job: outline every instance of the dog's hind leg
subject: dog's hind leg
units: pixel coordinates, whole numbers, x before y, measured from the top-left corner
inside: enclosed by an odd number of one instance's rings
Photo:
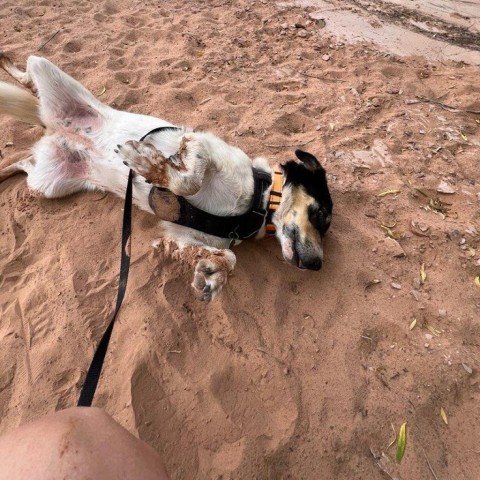
[[[8,74],[22,85],[29,89],[36,95],[37,91],[28,72],[24,72],[14,65],[10,58],[6,56],[4,52],[0,50],[0,68],[4,69]]]
[[[26,73],[33,83],[38,92],[40,116],[45,126],[55,129],[63,127],[71,129],[77,132],[82,131],[93,133],[100,130],[111,109],[100,102],[84,87],[78,82],[47,60],[41,57],[31,56],[28,59]]]

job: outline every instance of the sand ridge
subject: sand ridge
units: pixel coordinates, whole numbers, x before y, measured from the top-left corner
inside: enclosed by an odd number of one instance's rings
[[[301,272],[284,263],[276,241],[246,242],[236,249],[238,264],[220,300],[208,306],[197,301],[188,287],[193,272],[159,254],[149,246],[156,237],[155,218],[135,210],[131,273],[127,294],[113,338],[95,403],[159,451],[174,479],[209,478],[384,479],[370,451],[385,451],[393,436],[390,424],[408,423],[408,444],[402,465],[388,467],[397,478],[430,478],[422,446],[439,477],[475,479],[478,458],[471,440],[479,437],[479,323],[480,291],[472,281],[479,272],[478,116],[446,110],[418,98],[435,99],[465,109],[479,110],[478,69],[465,65],[431,63],[421,58],[398,58],[366,44],[351,46],[329,36],[303,9],[260,1],[221,1],[168,2],[80,2],[44,0],[35,6],[7,1],[0,6],[1,45],[20,65],[57,30],[61,30],[40,52],[84,84],[105,103],[121,109],[155,115],[180,125],[210,130],[253,156],[266,156],[272,163],[292,158],[294,148],[302,145],[321,159],[328,173],[335,207],[333,226],[327,240],[324,267],[321,272]],[[120,240],[121,200],[101,193],[79,194],[61,200],[46,200],[29,193],[21,175],[0,185],[0,433],[42,414],[74,404],[95,346],[104,329],[115,298]],[[23,158],[41,130],[2,117],[1,165]],[[446,181],[457,193],[440,198],[452,204],[446,219],[424,208],[429,201],[418,189],[434,199],[439,182]],[[402,236],[398,245],[388,241],[383,224]],[[419,284],[421,264],[428,274],[424,285]],[[440,407],[448,413],[449,427],[441,421]],[[389,189],[401,192],[378,197]],[[422,325],[436,328],[438,337]]]

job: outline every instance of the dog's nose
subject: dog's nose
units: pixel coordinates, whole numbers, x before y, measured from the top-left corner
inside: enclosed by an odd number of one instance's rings
[[[318,257],[317,258],[309,259],[305,261],[301,260],[299,262],[299,267],[302,268],[312,270],[320,270],[322,266],[322,259]]]

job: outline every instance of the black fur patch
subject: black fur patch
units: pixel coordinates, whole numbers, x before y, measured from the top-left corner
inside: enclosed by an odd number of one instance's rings
[[[292,160],[282,165],[283,170],[286,178],[285,183],[294,187],[302,186],[307,194],[315,199],[318,207],[311,205],[308,210],[310,222],[320,233],[323,236],[329,228],[330,222],[327,222],[327,218],[332,216],[333,204],[328,187],[325,170],[313,155],[297,149],[296,155],[302,163],[298,163]]]

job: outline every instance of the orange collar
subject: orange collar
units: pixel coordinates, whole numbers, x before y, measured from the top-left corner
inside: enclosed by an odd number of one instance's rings
[[[267,209],[266,233],[269,235],[274,235],[276,230],[275,226],[272,222],[273,215],[279,207],[281,200],[283,184],[283,175],[281,171],[274,171],[272,187],[270,193]]]

